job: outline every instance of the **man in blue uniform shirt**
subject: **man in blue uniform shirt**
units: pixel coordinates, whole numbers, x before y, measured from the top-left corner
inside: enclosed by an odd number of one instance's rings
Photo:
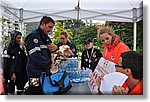
[[[39,25],[38,29],[37,29],[33,31],[26,37],[25,42],[27,52],[28,56],[27,68],[27,72],[29,81],[29,87],[27,91],[26,90],[25,94],[36,95],[38,95],[43,94],[41,87],[39,83],[39,78],[42,72],[46,72],[48,74],[50,73],[51,63],[52,65],[51,55],[51,51],[53,51],[57,49],[57,46],[53,44],[52,43],[51,39],[48,37],[48,33],[51,32],[55,24],[54,20],[50,17],[48,17],[44,16],[41,20],[40,23],[40,27]]]

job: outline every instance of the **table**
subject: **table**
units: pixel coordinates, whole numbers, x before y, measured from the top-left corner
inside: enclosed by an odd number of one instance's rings
[[[79,83],[72,83],[72,88],[63,94],[64,95],[92,95],[92,94],[89,88],[88,83],[86,80],[85,82]]]

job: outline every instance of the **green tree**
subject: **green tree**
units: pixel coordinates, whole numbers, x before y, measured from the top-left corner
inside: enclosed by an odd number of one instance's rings
[[[56,20],[56,25],[52,33],[53,35],[53,43],[57,43],[60,42],[60,34],[63,30],[64,31],[68,33],[68,37],[71,41],[73,34],[70,29],[65,29],[63,25],[64,21],[60,20],[58,20],[57,22]]]
[[[143,20],[137,23],[137,51],[141,53],[143,53]]]
[[[75,28],[77,29],[85,26],[85,23],[83,21],[79,20],[78,21],[76,20],[65,20],[64,25],[65,30],[66,29],[70,29]]]
[[[131,50],[133,50],[133,36],[134,38],[133,29],[133,23],[127,22],[107,22],[106,26],[107,25],[112,26],[112,27],[116,34],[120,36],[120,38],[124,43],[128,45]],[[137,40],[136,38],[137,42],[136,40],[137,44],[137,52],[142,53],[143,49],[143,21],[141,21],[137,23]]]
[[[91,25],[89,26],[85,26],[80,28],[72,29],[72,32],[76,34],[73,34],[76,36],[73,36],[73,40],[75,43],[78,49],[78,55],[80,58],[81,54],[85,48],[84,45],[84,40],[86,40],[88,38],[92,38],[94,42],[94,46],[98,48],[98,47],[101,48],[103,48],[101,46],[101,42],[97,41],[96,37],[97,33],[97,28],[95,25]]]

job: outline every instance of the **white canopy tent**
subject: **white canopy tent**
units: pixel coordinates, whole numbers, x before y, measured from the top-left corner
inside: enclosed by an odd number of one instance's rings
[[[133,22],[134,24],[134,49],[132,50],[136,50],[136,24],[139,21],[143,19],[143,7],[142,0],[60,0],[44,0],[46,1],[38,0],[23,0],[25,1],[19,0],[6,0],[0,5],[4,10],[5,12],[2,13],[2,15],[10,18],[15,20],[19,20],[21,22],[38,22],[41,18],[43,15],[50,16],[54,19],[57,20],[68,20],[75,19],[79,20],[82,19],[95,20],[110,21],[129,22]]]

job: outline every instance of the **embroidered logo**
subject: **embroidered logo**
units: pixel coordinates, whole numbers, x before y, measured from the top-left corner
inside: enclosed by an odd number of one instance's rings
[[[96,58],[96,53],[93,53],[93,58]]]
[[[35,43],[38,43],[39,42],[38,39],[33,39],[34,44]]]
[[[4,54],[7,54],[7,50],[6,51],[5,49]]]

